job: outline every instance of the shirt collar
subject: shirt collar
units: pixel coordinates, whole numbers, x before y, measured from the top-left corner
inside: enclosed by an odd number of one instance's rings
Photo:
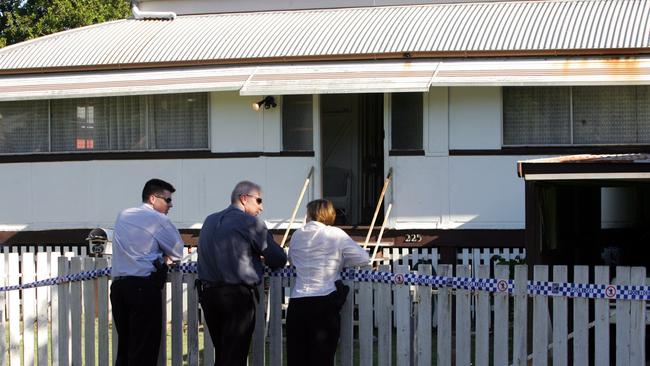
[[[144,203],[140,206],[143,208],[149,209],[150,210],[155,211],[152,205],[148,203]]]

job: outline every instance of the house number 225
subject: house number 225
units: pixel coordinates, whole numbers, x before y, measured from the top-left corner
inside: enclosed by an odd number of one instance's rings
[[[422,237],[421,234],[405,234],[404,244],[405,243],[417,243],[422,241]]]

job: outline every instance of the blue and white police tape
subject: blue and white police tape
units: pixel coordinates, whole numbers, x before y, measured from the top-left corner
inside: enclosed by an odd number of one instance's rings
[[[570,297],[593,298],[617,299],[626,300],[650,300],[650,286],[617,285],[607,284],[585,284],[563,283],[536,281],[529,281],[528,286],[528,293],[534,295],[561,296]]]
[[[404,274],[388,272],[381,272],[367,269],[363,270],[346,269],[341,272],[342,279],[358,282],[371,282],[404,285],[415,285],[473,291],[484,291],[496,293],[514,293],[514,287],[513,280],[438,276],[409,273]],[[632,300],[650,300],[650,286],[560,283],[537,281],[528,281],[527,290],[528,295],[536,295],[593,298]],[[26,289],[94,279],[111,275],[111,267],[71,274],[20,285],[0,287],[0,292]],[[271,270],[266,268],[265,272],[268,276],[285,278],[296,277],[295,267],[286,267],[278,270]],[[170,267],[170,273],[197,273],[197,267],[196,262],[187,262]]]

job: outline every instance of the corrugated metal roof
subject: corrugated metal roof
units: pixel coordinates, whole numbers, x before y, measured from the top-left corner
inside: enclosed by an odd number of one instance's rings
[[[0,73],[16,69],[45,71],[62,68],[104,67],[109,68],[149,65],[187,64],[207,62],[222,63],[320,59],[404,57],[407,53],[414,57],[515,54],[519,55],[608,52],[645,52],[650,46],[650,0],[566,0],[562,1],[528,1],[489,3],[440,4],[382,7],[223,14],[177,17],[174,21],[154,20],[121,20],[68,31],[22,43],[0,50]]]

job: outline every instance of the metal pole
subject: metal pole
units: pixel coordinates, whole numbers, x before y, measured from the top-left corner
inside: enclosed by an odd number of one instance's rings
[[[290,231],[292,225],[305,193],[309,185],[312,176],[314,169],[313,165],[310,169],[301,191],[301,192],[292,213],[291,218],[289,222],[286,230],[280,245],[282,247],[284,247]]]
[[[375,259],[381,240],[383,236],[384,231],[387,224],[391,209],[392,209],[392,203],[389,203],[380,231],[372,256],[370,261],[371,265]]]
[[[383,201],[386,192],[391,180],[392,174],[392,168],[393,167],[389,168],[387,176],[384,182],[384,184],[372,219],[371,224],[369,228],[367,236],[364,243],[363,248],[366,249],[368,245],[372,231],[373,231],[375,223],[377,217]]]

